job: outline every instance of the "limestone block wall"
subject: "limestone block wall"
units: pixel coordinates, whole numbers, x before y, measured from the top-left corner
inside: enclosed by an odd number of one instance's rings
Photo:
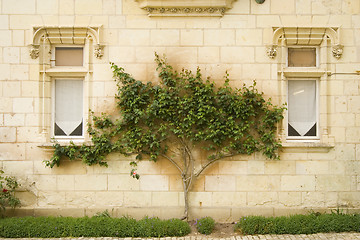
[[[325,70],[320,77],[320,140],[316,142],[287,141],[284,132],[286,122],[279,125],[279,134],[284,146],[280,155],[281,161],[269,161],[259,154],[235,157],[216,163],[199,177],[190,193],[191,217],[211,216],[220,221],[233,221],[248,214],[281,215],[340,208],[355,212],[360,208],[360,77],[357,73],[360,69],[360,0],[267,0],[261,5],[252,0],[237,0],[232,2],[232,8],[226,10],[222,17],[204,13],[201,17],[168,15],[151,17],[148,11],[140,8],[138,1],[128,0],[0,0],[0,168],[10,175],[17,176],[23,188],[18,193],[23,205],[14,215],[66,215],[77,216],[90,215],[107,209],[115,216],[128,215],[139,218],[146,215],[166,218],[182,216],[184,204],[181,181],[177,171],[168,161],[162,160],[156,163],[144,161],[139,164],[140,181],[135,180],[129,176],[131,160],[115,154],[108,158],[109,167],[86,166],[80,162],[64,161],[60,167],[49,169],[42,163],[52,156],[51,143],[51,87],[53,76],[43,69],[49,67],[42,57],[49,53],[40,48],[39,58],[33,59],[29,53],[34,35],[34,27],[78,27],[101,26],[99,34],[105,55],[97,59],[90,50],[89,70],[86,74],[87,89],[86,100],[88,107],[98,113],[102,112],[115,113],[115,87],[109,61],[123,67],[137,79],[144,81],[158,81],[154,61],[154,52],[166,55],[169,62],[179,69],[186,68],[195,70],[198,65],[204,75],[217,83],[222,83],[225,71],[229,72],[231,86],[238,87],[256,80],[258,88],[277,105],[286,102],[286,76],[284,72],[284,53],[281,47],[277,47],[277,55],[272,59],[266,53],[268,45],[273,44],[274,28],[285,27],[294,28],[336,28],[343,53],[339,59],[333,56],[331,43],[326,39],[322,44],[321,68]],[[200,152],[197,157],[203,158]]]

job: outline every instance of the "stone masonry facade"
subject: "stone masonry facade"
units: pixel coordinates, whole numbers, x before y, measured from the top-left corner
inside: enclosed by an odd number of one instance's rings
[[[12,214],[18,215],[37,215],[88,216],[107,210],[115,216],[129,215],[141,219],[144,215],[165,218],[182,217],[184,205],[181,179],[176,168],[164,159],[157,162],[141,161],[138,171],[141,175],[139,181],[130,177],[130,159],[114,154],[108,158],[109,167],[87,166],[79,161],[64,161],[60,167],[46,168],[43,161],[51,158],[54,79],[67,77],[84,79],[84,124],[90,119],[88,111],[114,113],[116,88],[109,62],[122,66],[137,79],[143,81],[157,81],[153,52],[166,55],[169,63],[178,69],[185,68],[195,70],[199,65],[204,76],[209,77],[216,83],[221,83],[226,70],[230,75],[230,86],[239,88],[256,80],[258,89],[276,104],[287,103],[287,83],[295,79],[314,79],[317,83],[317,139],[288,139],[286,132],[288,117],[277,127],[283,146],[279,161],[271,161],[259,154],[248,156],[241,155],[220,161],[209,168],[198,178],[190,193],[191,217],[211,216],[220,222],[232,222],[242,216],[256,214],[271,216],[341,209],[352,212],[360,210],[360,0],[266,0],[262,5],[253,0],[198,0],[192,1],[165,0],[0,0],[0,169],[17,178],[22,186],[17,194],[23,205]],[[84,45],[84,68],[60,70],[52,67],[54,46],[71,45]],[[315,47],[317,66],[310,69],[288,68],[286,51],[289,46]],[[199,151],[195,156],[205,162]],[[85,141],[89,140],[85,133]]]

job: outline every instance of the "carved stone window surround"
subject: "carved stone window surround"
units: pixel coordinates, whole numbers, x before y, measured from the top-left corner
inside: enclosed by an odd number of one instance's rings
[[[226,11],[232,8],[232,4],[237,0],[134,0],[139,3],[139,7],[147,11],[149,17],[160,16],[205,16],[222,17]]]
[[[36,27],[33,27],[33,35],[32,44],[30,44],[30,55],[32,59],[38,59],[40,52],[40,46],[44,41],[51,45],[58,44],[72,44],[76,45],[80,44],[84,45],[87,39],[92,40],[94,47],[94,56],[97,58],[101,58],[103,55],[103,49],[105,45],[101,44],[100,37],[101,26],[86,27],[76,26],[40,26]]]
[[[332,49],[332,55],[337,59],[341,58],[343,51],[343,47],[339,41],[340,29],[337,27],[273,27],[273,33],[272,44],[268,45],[266,51],[269,58],[275,58],[277,54],[277,48],[281,39],[287,46],[294,45],[300,45],[307,46],[305,45],[319,46],[327,38],[330,40]]]

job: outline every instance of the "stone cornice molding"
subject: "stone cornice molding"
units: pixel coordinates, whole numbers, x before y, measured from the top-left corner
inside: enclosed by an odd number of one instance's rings
[[[309,45],[316,46],[321,44],[325,38],[330,39],[332,50],[333,56],[338,59],[342,56],[343,51],[343,47],[339,41],[339,27],[273,27],[273,33],[272,44],[267,46],[267,55],[271,58],[275,58],[277,51],[277,47],[279,43],[280,39],[283,39],[287,45]]]
[[[148,12],[148,16],[211,16],[220,17],[224,15],[227,10],[232,8],[232,4],[237,0],[134,0],[138,2],[140,7]]]
[[[92,40],[94,44],[94,53],[95,57],[100,58],[103,56],[103,45],[101,44],[100,35],[101,26],[86,27],[76,26],[64,26],[66,27],[58,26],[41,26],[37,27],[33,27],[33,35],[32,44],[30,44],[30,58],[34,59],[38,58],[40,50],[40,46],[43,41],[47,41],[51,44],[85,44],[86,39]]]

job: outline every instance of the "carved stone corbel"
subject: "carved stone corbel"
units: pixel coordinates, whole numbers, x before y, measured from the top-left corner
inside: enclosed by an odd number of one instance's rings
[[[39,50],[40,46],[41,45],[35,44],[31,44],[30,47],[30,53],[29,53],[31,58],[33,59],[37,59],[39,57],[40,49]]]
[[[100,58],[99,59],[103,57],[104,53],[103,54],[104,45],[97,44],[96,46],[95,44],[94,51],[94,55],[96,58]]]
[[[343,53],[343,45],[338,44],[338,45],[333,46],[332,51],[333,56],[338,59],[340,59]]]
[[[266,52],[269,58],[274,59],[276,57],[277,53],[277,45],[269,45],[268,47],[267,45]]]

